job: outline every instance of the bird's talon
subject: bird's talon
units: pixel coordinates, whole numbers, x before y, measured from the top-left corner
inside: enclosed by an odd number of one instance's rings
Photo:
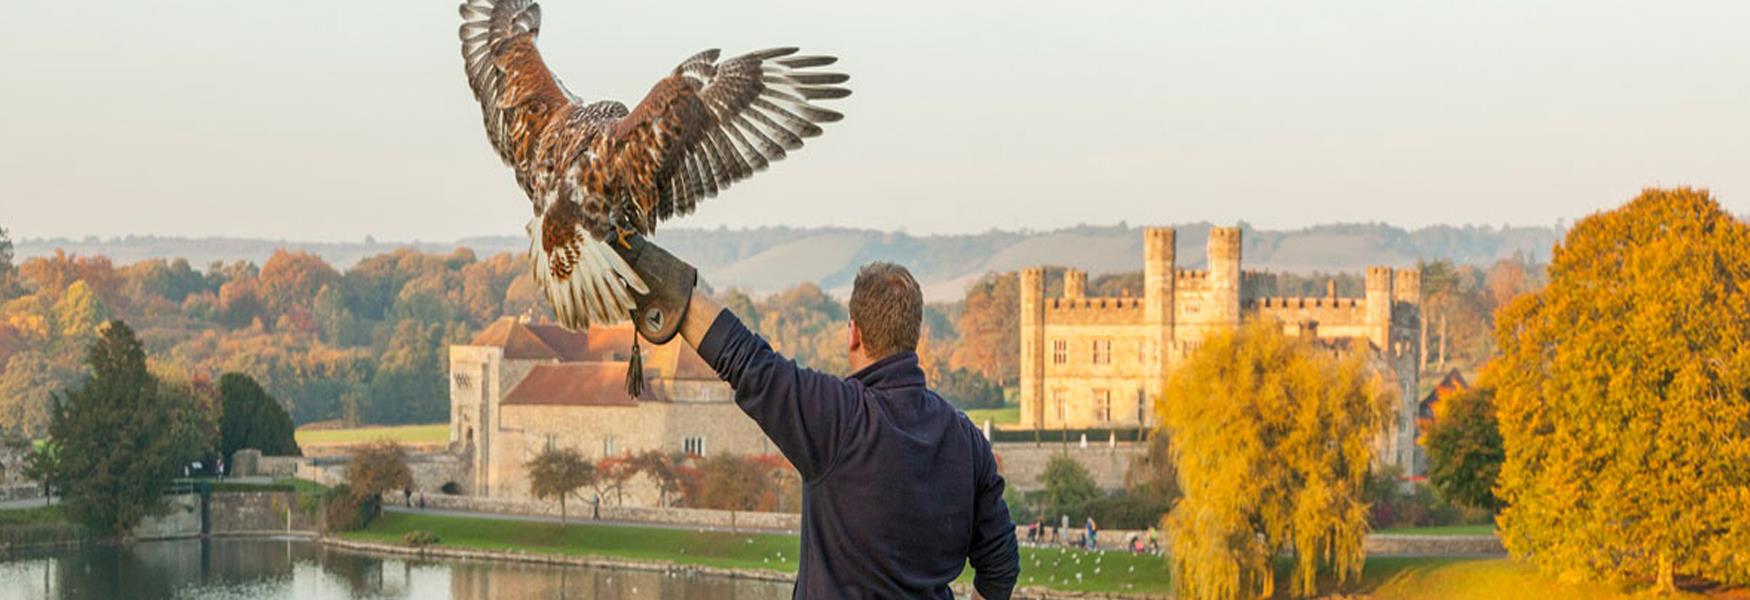
[[[629,238],[635,235],[635,231],[626,229],[618,229],[617,232],[618,242],[621,247],[627,250],[632,250],[632,245],[628,242]]]

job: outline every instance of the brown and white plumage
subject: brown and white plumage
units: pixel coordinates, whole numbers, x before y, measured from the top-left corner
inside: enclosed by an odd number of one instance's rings
[[[634,110],[612,100],[586,104],[554,78],[534,44],[540,28],[540,6],[531,0],[468,0],[460,6],[462,52],[469,84],[482,109],[487,136],[532,202],[535,216],[528,226],[535,277],[549,296],[561,324],[574,328],[624,320],[633,306],[630,291],[646,292],[643,282],[609,245],[621,234],[652,234],[660,221],[692,212],[698,202],[761,170],[821,133],[819,124],[840,120],[841,114],[815,105],[813,101],[848,97],[847,75],[813,70],[837,62],[829,56],[798,56],[795,47],[765,50],[719,61],[718,50],[707,50],[687,59],[656,84]]]

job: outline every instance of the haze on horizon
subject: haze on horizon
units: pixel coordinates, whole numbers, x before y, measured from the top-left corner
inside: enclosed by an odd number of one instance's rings
[[[663,3],[547,0],[541,46],[552,68],[579,96],[633,104],[679,60],[709,46],[733,54],[781,44],[839,56],[856,94],[836,105],[848,117],[794,156],[720,196],[674,226],[691,228],[832,225],[929,234],[1112,223],[1247,222],[1265,229],[1359,220],[1415,227],[1441,223],[1550,225],[1622,203],[1645,186],[1687,184],[1710,188],[1735,213],[1750,211],[1750,37],[1740,35],[1750,4],[1722,0],[1649,3],[1576,1],[1451,3],[1381,1],[1210,3],[1110,0],[1075,4],[985,1],[834,4],[781,0],[749,4],[689,0]],[[6,11],[15,28],[0,41],[7,82],[0,95],[0,223],[16,238],[154,235],[259,237],[317,241],[442,239],[520,234],[530,212],[510,173],[490,151],[461,71],[455,2],[255,3],[93,1],[23,3]]]

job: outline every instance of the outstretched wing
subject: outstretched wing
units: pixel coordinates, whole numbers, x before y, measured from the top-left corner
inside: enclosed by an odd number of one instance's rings
[[[668,78],[662,79],[630,114],[615,123],[606,140],[615,151],[607,154],[616,179],[627,184],[643,218],[634,224],[644,233],[651,233],[658,221],[692,212],[699,200],[710,197],[802,147],[804,139],[822,134],[819,124],[841,120],[842,114],[815,105],[812,101],[848,97],[850,90],[839,85],[849,80],[848,75],[814,70],[837,62],[831,56],[796,56],[797,48],[780,48],[755,52],[718,62],[719,51],[708,50],[683,61]]]
[[[459,7],[463,21],[459,33],[466,74],[473,94],[481,106],[487,136],[500,157],[515,170],[519,185],[534,199],[534,159],[540,135],[550,119],[567,115],[578,102],[549,71],[535,45],[541,22],[540,6],[531,0],[468,0]]]

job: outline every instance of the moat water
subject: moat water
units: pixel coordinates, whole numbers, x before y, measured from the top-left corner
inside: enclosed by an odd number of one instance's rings
[[[790,597],[790,584],[715,577],[568,566],[456,560],[422,560],[372,555],[325,547],[304,539],[256,538],[141,542],[128,547],[97,546],[36,553],[0,561],[0,599],[86,600],[133,599],[226,600],[239,599],[443,599],[464,600],[502,598],[634,600],[673,599],[730,600],[776,600]]]

